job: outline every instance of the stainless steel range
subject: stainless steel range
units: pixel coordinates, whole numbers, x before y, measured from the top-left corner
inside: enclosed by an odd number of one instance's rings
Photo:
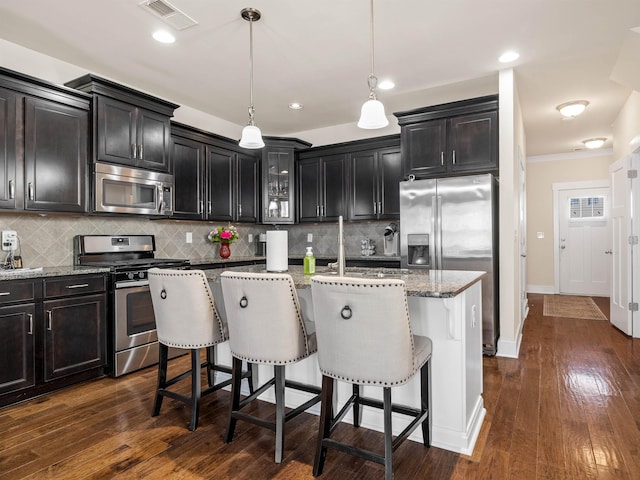
[[[158,362],[158,346],[154,313],[148,285],[147,270],[152,267],[185,269],[189,267],[189,260],[155,258],[155,237],[151,235],[79,235],[74,238],[74,265],[101,266],[110,268],[108,319],[108,349],[107,374],[117,377],[154,364]],[[177,350],[173,356],[182,353]]]

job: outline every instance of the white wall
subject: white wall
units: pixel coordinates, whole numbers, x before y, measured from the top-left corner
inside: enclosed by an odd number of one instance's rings
[[[519,218],[518,155],[519,150],[526,156],[525,136],[515,76],[513,69],[500,71],[499,78],[499,135],[500,141],[499,150],[500,162],[499,222],[500,288],[500,337],[498,343],[497,356],[518,357],[523,322],[520,311],[520,271],[519,234],[518,230]]]
[[[624,105],[613,124],[614,156],[613,160],[619,159],[638,148],[638,144],[631,146],[630,141],[635,137],[640,135],[640,92],[633,91]]]

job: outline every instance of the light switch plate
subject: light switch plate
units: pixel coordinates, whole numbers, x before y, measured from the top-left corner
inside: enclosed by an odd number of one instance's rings
[[[312,233],[308,233],[307,236],[307,243],[312,243],[313,241],[313,235]]]
[[[537,232],[537,238],[539,239],[543,239],[545,235],[544,236],[544,232]]]
[[[186,243],[190,243],[189,244],[193,242],[192,233],[193,232],[186,232]]]

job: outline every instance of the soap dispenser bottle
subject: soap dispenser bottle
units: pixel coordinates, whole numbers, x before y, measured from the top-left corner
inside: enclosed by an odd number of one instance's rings
[[[311,275],[315,274],[315,269],[316,263],[314,255],[313,257],[312,247],[306,247],[306,254],[303,263],[304,275]]]

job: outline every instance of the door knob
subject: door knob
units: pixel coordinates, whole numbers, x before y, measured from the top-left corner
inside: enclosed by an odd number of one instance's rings
[[[607,250],[603,253],[607,254],[611,254],[613,253],[612,250]]]
[[[561,249],[565,249],[566,248],[565,245],[561,245],[560,247]]]

